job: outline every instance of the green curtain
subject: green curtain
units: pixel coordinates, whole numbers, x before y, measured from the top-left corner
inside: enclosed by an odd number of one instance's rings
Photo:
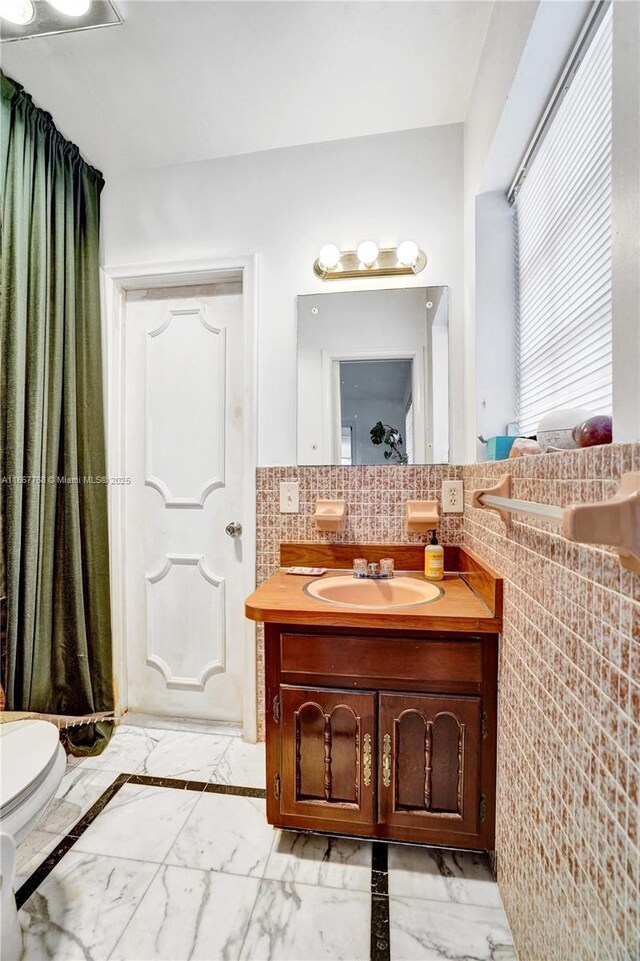
[[[83,161],[76,146],[63,139],[48,114],[36,107],[20,85],[0,72],[1,94],[0,133],[0,199],[2,206],[0,321],[0,455],[5,591],[7,600],[5,685],[7,709],[78,715],[113,709],[112,659],[99,277],[99,198],[104,183],[101,174]],[[71,734],[76,753],[100,753],[110,735],[111,725],[102,723],[78,729]]]

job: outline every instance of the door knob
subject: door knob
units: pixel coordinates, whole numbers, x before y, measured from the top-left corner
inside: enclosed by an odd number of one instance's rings
[[[239,537],[242,533],[242,527],[241,523],[237,522],[231,522],[225,527],[225,531],[230,537],[234,538]]]

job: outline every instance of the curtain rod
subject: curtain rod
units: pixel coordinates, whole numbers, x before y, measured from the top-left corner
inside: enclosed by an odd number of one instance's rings
[[[540,147],[554,118],[572,83],[576,73],[593,38],[612,3],[612,0],[594,0],[594,1],[576,42],[548,101],[507,192],[508,203],[513,204],[526,177],[528,170]]]

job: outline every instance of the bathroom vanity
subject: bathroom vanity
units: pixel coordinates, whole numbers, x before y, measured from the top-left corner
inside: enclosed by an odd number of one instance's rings
[[[374,607],[332,603],[310,596],[305,589],[314,579],[277,572],[246,601],[246,616],[265,623],[265,671],[268,821],[278,827],[489,850],[494,844],[496,714],[498,643],[502,612],[502,580],[464,548],[447,547],[441,595],[426,604]],[[309,564],[334,568],[322,580],[345,575],[355,555],[378,561],[383,556],[394,557],[396,570],[416,571],[423,553],[420,546],[281,545],[281,566]]]

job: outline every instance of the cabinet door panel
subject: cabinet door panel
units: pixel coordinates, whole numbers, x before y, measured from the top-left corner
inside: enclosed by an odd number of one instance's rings
[[[282,755],[280,811],[284,814],[372,823],[374,819],[374,732],[376,699],[374,693],[364,692],[355,693],[329,689],[319,689],[282,685],[280,691],[282,710],[281,728]]]
[[[479,826],[480,698],[420,695],[381,694],[379,706],[379,755],[381,759],[379,781],[379,820],[390,825],[400,825],[430,834],[443,830],[458,832],[462,834],[477,834]]]

